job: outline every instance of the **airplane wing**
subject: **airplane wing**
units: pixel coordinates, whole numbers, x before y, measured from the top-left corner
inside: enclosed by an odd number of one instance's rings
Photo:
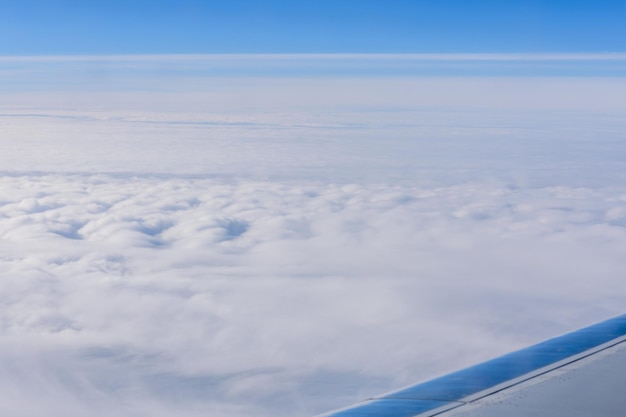
[[[617,317],[456,372],[373,398],[347,408],[324,414],[320,417],[492,417],[614,417],[626,415],[626,315]]]

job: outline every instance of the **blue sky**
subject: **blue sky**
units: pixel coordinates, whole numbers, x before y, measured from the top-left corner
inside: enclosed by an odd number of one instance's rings
[[[626,2],[618,0],[593,1],[554,1],[529,0],[525,1],[401,0],[325,0],[315,1],[289,0],[232,0],[226,1],[174,0],[121,0],[99,1],[67,0],[1,0],[0,8],[0,55],[242,53],[377,53],[558,52],[623,52],[626,38]]]

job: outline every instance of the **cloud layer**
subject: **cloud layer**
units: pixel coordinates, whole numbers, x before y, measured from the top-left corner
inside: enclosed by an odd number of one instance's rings
[[[312,111],[289,107],[289,100],[276,109],[262,112],[246,109],[201,112],[202,105],[184,100],[186,96],[167,97],[136,94],[130,102],[135,109],[102,110],[95,107],[94,98],[84,104],[85,110],[33,107],[0,109],[1,146],[0,165],[3,173],[106,173],[142,175],[213,177],[291,182],[318,181],[329,183],[380,183],[410,185],[452,185],[464,181],[497,181],[516,186],[574,186],[597,187],[623,184],[626,179],[626,125],[620,113],[598,111],[481,109],[479,101],[468,107],[442,108],[352,108],[327,98],[329,105],[315,104]],[[159,111],[142,109],[152,98],[167,107]],[[462,91],[459,96],[469,97],[486,93],[479,88]],[[199,109],[192,112],[187,109],[197,104]],[[296,99],[302,103],[311,97]]]
[[[528,190],[494,183],[471,183],[432,188],[383,185],[329,185],[313,182],[297,184],[232,180],[76,175],[16,176],[0,178],[0,233],[2,290],[2,399],[4,412],[22,416],[40,416],[43,409],[68,416],[89,415],[310,415],[424,377],[455,368],[620,312],[623,306],[626,228],[626,189],[618,188],[542,187]]]
[[[625,79],[588,77],[596,58],[605,61],[604,71],[623,66],[623,56],[469,56],[413,57],[131,57],[123,59],[0,59],[0,149],[0,413],[13,416],[212,416],[306,417],[445,372],[623,312],[626,235],[626,128],[623,116]],[[580,78],[536,77],[400,77],[393,67],[408,62],[423,69],[433,65],[480,66],[574,66],[588,75]],[[355,78],[354,61],[376,71]],[[312,63],[331,73],[305,74]],[[301,76],[280,76],[296,66]]]

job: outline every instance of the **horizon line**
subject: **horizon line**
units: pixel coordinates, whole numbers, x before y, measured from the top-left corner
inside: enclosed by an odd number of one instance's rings
[[[0,55],[0,62],[57,62],[100,61],[123,61],[194,60],[219,60],[284,59],[305,60],[309,59],[332,60],[350,59],[355,60],[398,60],[421,61],[526,61],[619,61],[626,60],[626,52],[614,52],[562,53],[558,52],[548,53],[524,53],[508,52],[506,53],[230,53],[166,54],[77,54],[41,55]]]

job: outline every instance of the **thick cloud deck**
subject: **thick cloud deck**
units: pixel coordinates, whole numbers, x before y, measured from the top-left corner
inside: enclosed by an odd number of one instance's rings
[[[626,260],[626,122],[624,118],[626,83],[622,77],[599,77],[624,66],[624,55],[483,55],[256,56],[5,57],[1,59],[0,156],[0,415],[23,417],[303,416],[335,408],[624,312]],[[545,76],[555,70],[596,76]],[[448,68],[446,77],[430,64]]]
[[[1,321],[0,408],[6,415],[37,416],[44,408],[52,415],[136,416],[195,415],[309,415],[546,337],[575,323],[590,322],[622,310],[626,290],[622,276],[626,263],[626,189],[614,188],[541,187],[523,189],[490,183],[473,183],[442,187],[304,184],[167,177],[92,175],[18,175],[0,177]]]

